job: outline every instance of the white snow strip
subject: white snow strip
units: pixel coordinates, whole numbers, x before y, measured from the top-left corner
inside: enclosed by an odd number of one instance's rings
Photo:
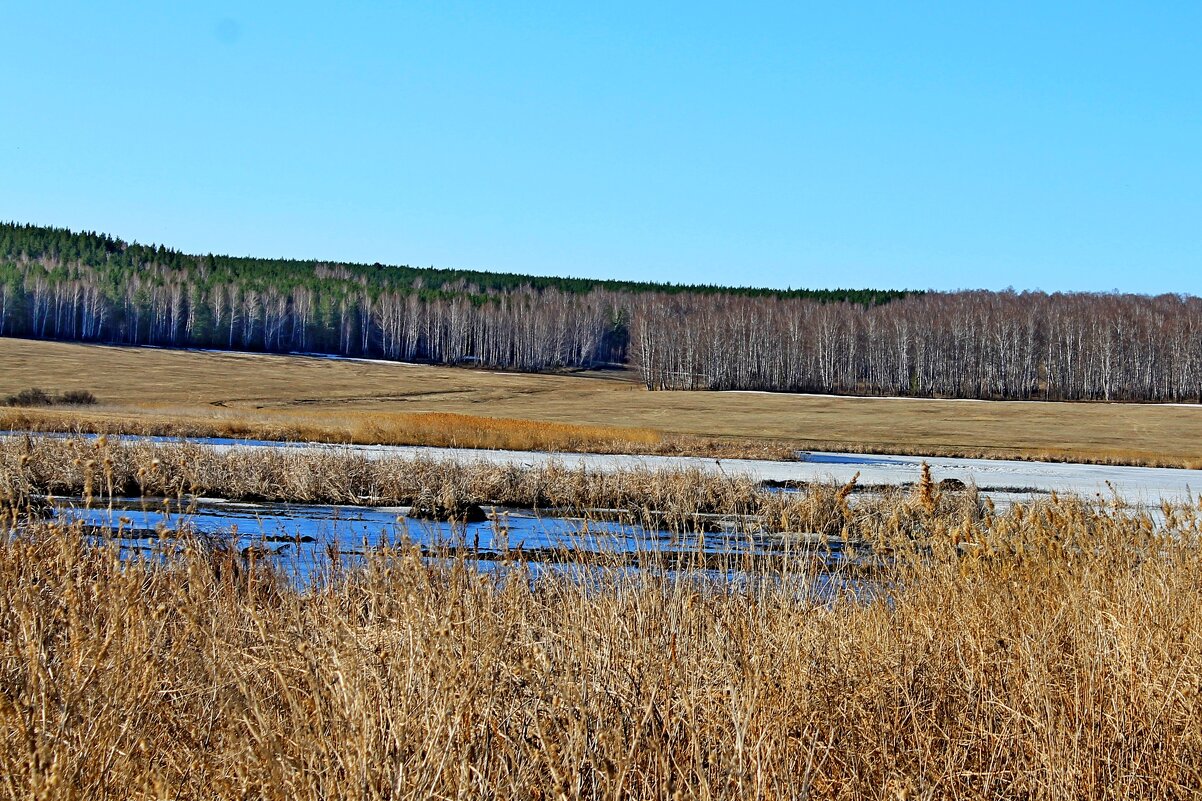
[[[560,453],[407,446],[295,444],[288,447],[307,451],[357,453],[372,458],[424,458],[532,467],[552,463],[595,471],[699,469],[709,473],[748,477],[757,480],[846,483],[858,472],[860,485],[901,485],[918,481],[922,461],[929,463],[935,481],[951,477],[990,490],[1017,492],[1056,492],[1110,498],[1115,495],[1131,503],[1156,504],[1162,499],[1179,503],[1196,501],[1202,486],[1202,471],[1179,469],[1017,461],[822,452],[801,452],[799,462],[693,457]],[[226,443],[211,446],[219,449],[269,447],[275,443]]]
[[[722,394],[734,394],[767,395],[779,397],[817,398],[830,399],[863,400],[916,401],[948,401],[966,403],[990,403],[999,402],[988,399],[968,398],[942,398],[938,399],[925,397],[903,396],[847,395],[832,394],[788,392],[760,390],[716,390]]]
[[[1174,407],[1202,409],[1202,403],[1164,402],[1137,402],[1123,403],[1111,401],[1047,401],[1040,399],[1021,400],[1017,399],[947,398],[936,398],[916,396],[894,396],[852,395],[790,392],[762,390],[715,390],[721,394],[735,394],[764,395],[780,397],[820,398],[829,399],[897,401],[918,401],[989,404],[998,403],[1074,403],[1087,406],[1092,405],[1123,406]]]

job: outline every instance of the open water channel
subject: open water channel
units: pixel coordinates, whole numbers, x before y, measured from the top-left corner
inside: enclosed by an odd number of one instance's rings
[[[54,515],[61,521],[83,523],[98,539],[116,542],[126,556],[166,554],[181,546],[180,532],[197,535],[220,547],[230,548],[244,558],[266,559],[302,584],[335,562],[344,565],[355,562],[374,549],[416,545],[427,557],[465,556],[484,569],[511,559],[542,566],[593,564],[636,568],[646,564],[693,569],[717,574],[744,567],[748,557],[761,564],[789,559],[795,568],[801,559],[825,573],[863,560],[864,555],[840,543],[740,531],[736,526],[704,532],[671,533],[613,520],[548,515],[525,509],[486,507],[488,520],[470,523],[420,520],[408,516],[409,508],[282,503],[243,503],[210,498],[172,499],[119,498],[100,506],[86,506],[80,498],[57,498]]]
[[[857,563],[864,556],[836,543],[818,545],[810,539],[749,533],[731,525],[704,533],[676,534],[605,518],[564,517],[525,509],[490,508],[488,521],[460,524],[412,519],[407,508],[270,503],[240,503],[208,498],[174,500],[126,498],[101,507],[86,508],[80,499],[57,499],[57,515],[63,520],[79,520],[102,536],[116,540],[126,553],[162,553],[176,541],[172,532],[186,529],[245,552],[266,556],[304,581],[334,553],[341,561],[357,559],[374,547],[412,543],[427,553],[466,555],[483,566],[520,555],[524,561],[547,565],[590,558],[634,566],[665,556],[694,568],[727,570],[733,557],[794,558],[800,552],[830,568]],[[862,485],[893,486],[915,482],[922,461],[930,463],[936,479],[951,478],[976,485],[1002,509],[1011,502],[1053,492],[1075,492],[1088,497],[1119,495],[1148,509],[1163,501],[1193,503],[1201,472],[1189,470],[982,460],[804,452],[793,462],[678,457],[548,453],[382,446],[341,446],[237,440],[193,440],[215,450],[285,448],[307,451],[355,453],[370,458],[430,458],[533,466],[552,462],[591,470],[651,470],[693,468],[784,484],[824,481],[844,482],[857,474]]]

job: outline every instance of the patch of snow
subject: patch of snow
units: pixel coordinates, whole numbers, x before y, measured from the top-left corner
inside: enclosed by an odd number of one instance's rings
[[[290,352],[286,354],[263,354],[267,355],[282,355],[295,356],[332,361],[339,361],[397,366],[410,368],[431,366],[430,365],[397,360],[375,359],[360,357],[353,357],[313,352]]]
[[[971,398],[939,398],[903,396],[849,395],[814,393],[807,393],[761,390],[715,390],[722,394],[734,394],[767,395],[783,397],[823,398],[832,399],[907,401],[922,401],[968,403],[1070,403],[1088,405],[1127,406],[1131,405],[1161,407],[1180,407],[1202,409],[1202,403],[1168,402],[1133,402],[1099,401],[1046,401],[1042,399],[993,399]]]
[[[988,399],[962,398],[936,399],[923,397],[901,396],[846,395],[815,393],[806,393],[758,390],[717,390],[723,394],[740,394],[769,395],[783,397],[819,398],[832,399],[867,400],[934,401],[946,401],[970,403],[989,403],[996,402]]]

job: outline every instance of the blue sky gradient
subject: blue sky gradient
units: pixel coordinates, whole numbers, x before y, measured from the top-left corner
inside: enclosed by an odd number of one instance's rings
[[[298,3],[5,3],[0,66],[0,218],[104,231],[191,251],[409,264],[625,279],[792,287],[998,288],[1202,293],[1202,5],[1194,3],[858,3],[850,4],[574,3]]]

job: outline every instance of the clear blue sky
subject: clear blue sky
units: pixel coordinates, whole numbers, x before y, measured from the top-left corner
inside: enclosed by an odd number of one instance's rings
[[[394,263],[617,278],[787,286],[966,287],[1202,292],[1202,3],[766,3],[380,2],[4,2],[0,57],[0,218],[104,231],[191,251]]]

